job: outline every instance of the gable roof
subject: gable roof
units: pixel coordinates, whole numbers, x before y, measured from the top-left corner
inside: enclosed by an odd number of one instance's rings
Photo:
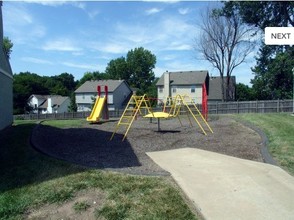
[[[75,93],[93,93],[97,92],[97,87],[98,85],[103,86],[108,86],[108,92],[114,92],[120,85],[124,83],[129,87],[125,80],[97,80],[93,81],[87,81],[83,84],[76,90],[75,89]],[[104,92],[104,88],[101,88],[102,92]],[[130,87],[129,89],[131,90]]]
[[[170,76],[170,85],[202,85],[205,81],[208,76],[209,78],[208,71],[206,70],[203,70],[199,71],[187,71],[173,72],[169,72]],[[158,86],[163,86],[164,84],[164,74],[165,74],[164,72],[156,84]]]
[[[47,96],[47,97],[46,101],[39,106],[39,108],[47,108],[48,106],[48,99],[51,98],[51,105],[52,105],[51,107],[59,106],[65,101],[70,97],[68,97],[56,95],[53,96]]]
[[[37,94],[33,94],[27,99],[29,100],[34,97],[36,97],[38,99],[43,99],[43,100],[47,99],[49,95],[41,95]]]
[[[222,94],[221,81],[221,77],[219,76],[215,77],[210,77],[209,84],[209,91],[208,100],[222,100]],[[236,77],[234,76],[232,76],[230,77],[231,85],[235,86],[236,82]],[[224,84],[226,84],[227,77],[224,76]]]

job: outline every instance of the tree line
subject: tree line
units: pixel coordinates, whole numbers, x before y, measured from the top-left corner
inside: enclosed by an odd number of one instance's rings
[[[156,61],[156,57],[150,51],[140,47],[141,48],[136,48],[128,52],[126,57],[121,57],[110,61],[107,66],[105,72],[93,71],[95,72],[86,72],[80,80],[76,80],[72,74],[68,73],[61,73],[60,75],[50,76],[41,76],[35,73],[27,72],[21,72],[14,75],[13,90],[14,114],[21,114],[30,110],[27,101],[32,94],[47,95],[54,95],[69,96],[71,100],[70,110],[75,111],[75,98],[73,94],[76,89],[88,80],[106,80],[111,79],[115,80],[122,79],[126,80],[130,87],[137,88],[137,94],[142,94],[146,93],[150,96],[154,97],[157,96],[155,83],[157,82],[153,71]]]

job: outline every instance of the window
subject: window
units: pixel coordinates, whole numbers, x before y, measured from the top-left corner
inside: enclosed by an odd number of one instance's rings
[[[191,89],[191,93],[195,93],[195,86],[192,86]]]
[[[159,93],[162,93],[163,91],[163,87],[161,85],[159,88]]]
[[[173,93],[176,93],[177,92],[177,88],[175,87],[173,87],[172,90]]]
[[[82,94],[82,99],[85,99],[85,94]]]

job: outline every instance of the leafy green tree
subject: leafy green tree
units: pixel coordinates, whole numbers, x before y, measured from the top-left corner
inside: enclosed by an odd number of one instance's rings
[[[236,86],[236,100],[241,101],[248,101],[253,100],[255,99],[253,91],[253,89],[249,87],[249,86],[242,83],[238,83]]]
[[[156,56],[152,54],[149,50],[146,50],[142,47],[129,51],[127,54],[126,60],[128,69],[128,73],[129,77],[127,80],[128,82],[131,86],[139,89],[139,92],[143,92],[143,93],[147,92],[149,87],[151,86],[153,81],[154,81],[155,77],[153,70],[155,68],[156,60]]]
[[[270,54],[271,49],[267,49],[271,46],[266,46],[266,45],[261,48],[259,56],[257,59],[257,64],[252,70],[255,75],[254,79],[251,81],[253,85],[253,89],[255,93],[256,98],[260,100],[277,99],[291,99],[293,90],[292,91],[293,77],[292,69],[294,66],[294,48],[292,47],[284,52],[280,52],[276,53],[275,57],[271,58]]]
[[[68,111],[71,112],[77,112],[77,106],[76,101],[75,94],[73,91],[70,96],[70,105],[68,107]]]
[[[138,89],[136,94],[140,95],[148,92],[149,88],[152,84],[155,78],[153,70],[155,68],[156,60],[156,56],[152,54],[149,50],[144,49],[143,47],[140,47],[128,52],[126,57],[121,57],[110,61],[107,66],[105,71],[111,79],[122,79],[126,80],[129,85]]]
[[[242,18],[243,22],[252,25],[256,26],[262,30],[266,27],[281,27],[294,26],[294,16],[293,18],[294,10],[294,2],[290,1],[229,1],[224,3],[225,4],[223,9],[225,13],[229,15],[232,13],[238,13]]]
[[[49,89],[44,86],[45,84],[44,78],[36,74],[28,72],[22,72],[14,75],[13,88],[13,96],[14,110],[14,114],[18,114],[23,113],[28,109],[27,101],[31,94],[37,94],[44,95],[49,94]]]
[[[84,75],[78,82],[76,87],[78,87],[85,83],[86,81],[95,80],[105,80],[110,79],[109,75],[106,73],[100,73],[99,71],[96,71],[92,72],[88,72],[84,73]]]
[[[129,72],[127,67],[127,63],[125,57],[121,57],[110,61],[107,66],[105,72],[109,75],[110,79],[128,79],[129,77]]]
[[[7,58],[10,59],[10,57],[12,50],[13,44],[9,38],[8,37],[4,37],[3,40],[3,50],[5,55],[6,53]]]

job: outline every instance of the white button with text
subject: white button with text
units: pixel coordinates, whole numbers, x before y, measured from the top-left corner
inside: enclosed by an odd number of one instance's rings
[[[265,44],[268,45],[294,45],[294,27],[266,27],[265,30]]]

